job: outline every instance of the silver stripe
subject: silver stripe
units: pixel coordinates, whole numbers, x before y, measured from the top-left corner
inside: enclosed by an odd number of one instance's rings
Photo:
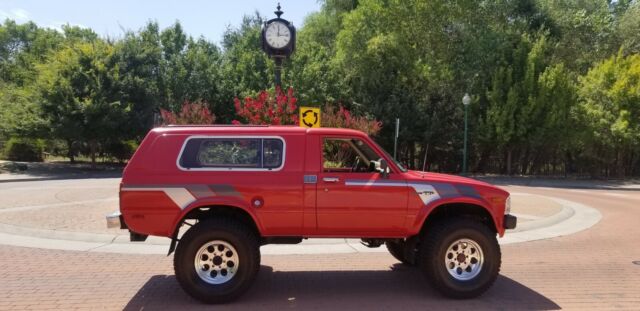
[[[121,191],[161,191],[165,193],[180,209],[184,209],[186,207],[196,199],[186,188],[170,187],[123,187]]]
[[[418,195],[425,205],[426,205],[441,198],[439,194],[433,186],[428,184],[414,183],[410,183],[409,186],[411,186]]]
[[[346,186],[372,186],[395,187],[412,187],[417,195],[419,196],[423,203],[426,205],[441,198],[438,192],[433,185],[428,184],[424,183],[407,183],[403,181],[386,181],[364,180],[346,180],[345,183]]]
[[[346,186],[387,186],[402,187],[406,187],[408,183],[404,182],[380,181],[360,180],[346,180],[345,183]]]

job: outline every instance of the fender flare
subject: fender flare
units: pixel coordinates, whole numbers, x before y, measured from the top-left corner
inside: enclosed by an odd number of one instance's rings
[[[437,208],[452,204],[465,204],[477,206],[481,208],[489,214],[493,223],[495,230],[502,236],[504,232],[504,228],[502,228],[502,219],[501,215],[497,215],[496,212],[487,201],[481,198],[466,196],[461,196],[457,197],[447,198],[440,199],[422,207],[418,212],[410,229],[413,234],[418,234],[422,229],[424,224]]]
[[[179,231],[182,225],[184,218],[191,212],[197,209],[208,207],[222,206],[234,208],[244,211],[250,216],[256,227],[259,233],[263,232],[263,227],[255,213],[249,205],[242,198],[228,197],[206,197],[192,202],[188,205],[174,218],[172,226],[173,230],[170,234],[171,242],[168,254],[169,256],[175,249]]]

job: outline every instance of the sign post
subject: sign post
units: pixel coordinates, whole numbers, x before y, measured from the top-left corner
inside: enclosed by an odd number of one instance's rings
[[[395,126],[394,145],[394,150],[393,157],[396,161],[397,159],[397,141],[399,137],[399,131],[400,119],[398,118],[396,118]]]

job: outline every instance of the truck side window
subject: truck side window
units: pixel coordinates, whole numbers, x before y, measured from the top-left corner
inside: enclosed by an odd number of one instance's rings
[[[260,167],[260,140],[256,139],[205,139],[201,144],[197,155],[198,163],[204,167],[222,167],[255,168]]]
[[[282,139],[266,138],[229,138],[218,137],[214,138],[192,138],[188,139],[181,155],[179,163],[181,167],[189,169],[192,168],[226,168],[231,169],[235,168],[246,169],[271,169],[278,168],[282,165],[284,158],[284,145]]]
[[[325,138],[323,144],[323,168],[324,172],[348,172],[359,173],[376,172],[379,168],[379,160],[381,157],[368,145],[363,141],[359,139],[341,138]]]
[[[276,168],[281,166],[283,158],[283,142],[278,139],[263,139],[263,157],[264,155],[263,166],[265,168]]]

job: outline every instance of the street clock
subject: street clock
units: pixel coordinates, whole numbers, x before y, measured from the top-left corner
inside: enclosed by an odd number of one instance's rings
[[[295,51],[296,30],[292,23],[280,17],[284,13],[281,10],[280,4],[277,5],[277,11],[273,12],[278,16],[264,23],[261,36],[262,42],[262,49],[271,57],[277,59],[288,58]]]
[[[261,43],[263,51],[271,58],[273,58],[275,63],[275,79],[276,87],[281,87],[281,77],[282,61],[290,56],[295,51],[296,34],[296,30],[292,23],[286,20],[281,18],[282,12],[278,2],[277,11],[273,12],[278,16],[276,18],[266,21],[263,25],[261,35]]]

